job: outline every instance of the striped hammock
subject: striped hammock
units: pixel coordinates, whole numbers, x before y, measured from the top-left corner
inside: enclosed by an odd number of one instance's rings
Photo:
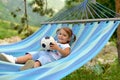
[[[40,42],[41,38],[47,35],[48,36],[56,36],[55,33],[57,29],[63,26],[67,26],[72,29],[74,33],[77,37],[77,41],[72,44],[72,51],[70,55],[57,61],[55,61],[51,63],[49,63],[38,68],[35,68],[23,71],[21,71],[18,69],[24,65],[20,64],[14,64],[6,62],[0,61],[0,79],[3,80],[25,80],[23,79],[30,80],[55,80],[53,79],[57,80],[61,79],[75,70],[79,68],[85,64],[97,55],[105,45],[108,41],[118,26],[120,22],[118,21],[102,21],[100,22],[96,22],[84,23],[66,24],[45,24],[36,32],[32,35],[25,39],[19,42],[13,44],[5,45],[1,45],[0,48],[0,52],[4,52],[11,55],[16,56],[20,56],[29,51],[39,51],[41,47],[40,46],[38,43]]]

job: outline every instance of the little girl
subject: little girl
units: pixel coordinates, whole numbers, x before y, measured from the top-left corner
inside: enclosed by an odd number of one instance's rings
[[[64,27],[62,28],[61,28],[56,31],[58,40],[58,42],[51,45],[50,44],[50,48],[54,51],[46,51],[30,52],[26,53],[26,55],[18,57],[14,57],[10,55],[4,54],[6,53],[1,53],[0,56],[0,60],[1,60],[13,63],[21,63],[21,64],[25,63],[25,65],[20,69],[23,70],[29,69],[31,68],[35,68],[43,65],[57,60],[67,56],[70,54],[70,45],[69,45],[71,41],[75,41],[76,40],[76,36],[75,36],[70,28]]]

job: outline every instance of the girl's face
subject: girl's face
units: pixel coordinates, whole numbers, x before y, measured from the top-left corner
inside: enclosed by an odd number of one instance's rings
[[[58,35],[57,35],[59,43],[65,44],[66,43],[70,40],[69,35],[62,29],[58,31]]]

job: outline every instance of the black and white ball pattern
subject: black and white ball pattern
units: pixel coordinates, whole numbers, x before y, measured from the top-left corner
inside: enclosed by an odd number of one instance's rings
[[[50,48],[50,44],[51,46],[54,42],[55,44],[55,41],[53,37],[51,36],[47,36],[43,38],[42,38],[41,42],[41,46],[43,49],[48,51],[51,50]]]

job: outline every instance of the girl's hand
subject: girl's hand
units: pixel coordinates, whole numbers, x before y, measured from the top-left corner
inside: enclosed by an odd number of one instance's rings
[[[59,47],[56,43],[52,43],[51,45],[50,43],[50,49],[54,50],[58,50],[59,48]]]
[[[66,56],[70,54],[70,48],[69,47],[64,49],[62,49],[55,43],[53,44],[51,44],[50,47],[52,50],[56,50],[60,52],[63,56]]]

